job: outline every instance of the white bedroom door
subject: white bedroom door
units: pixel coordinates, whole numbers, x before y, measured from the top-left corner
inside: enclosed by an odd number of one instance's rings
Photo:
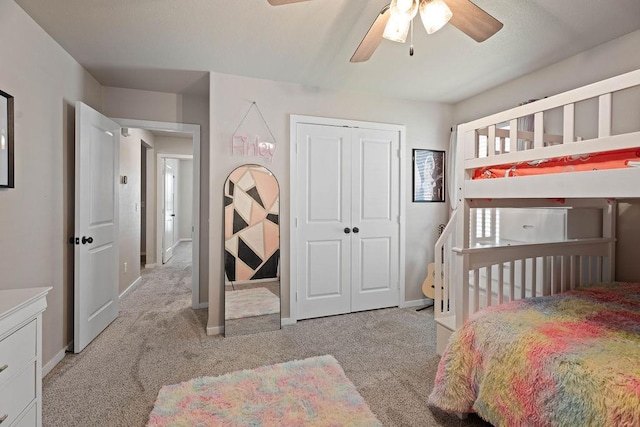
[[[74,352],[79,353],[118,316],[119,310],[118,273],[118,186],[119,164],[119,125],[83,103],[77,102],[76,109],[75,185],[74,286]]]
[[[162,262],[165,263],[171,259],[173,255],[172,251],[175,244],[175,174],[175,169],[173,163],[170,159],[164,159],[164,225],[165,223],[163,239],[163,258]]]
[[[399,143],[399,132],[359,129],[311,124],[299,124],[297,128],[297,183],[299,190],[297,212],[297,232],[298,264],[297,283],[298,319],[318,317],[399,305],[398,281],[399,203],[399,160],[397,156]]]

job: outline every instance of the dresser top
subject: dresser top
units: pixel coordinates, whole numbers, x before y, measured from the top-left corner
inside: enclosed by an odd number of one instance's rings
[[[15,311],[45,296],[53,288],[49,287],[40,287],[36,288],[13,289],[5,290],[0,290],[0,319],[1,319]]]

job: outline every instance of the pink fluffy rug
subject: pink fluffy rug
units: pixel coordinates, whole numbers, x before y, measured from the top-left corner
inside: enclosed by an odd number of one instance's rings
[[[178,384],[162,387],[150,416],[148,426],[337,426],[382,426],[333,356],[326,355],[307,359],[266,366],[251,370],[238,371],[217,377],[202,377]]]

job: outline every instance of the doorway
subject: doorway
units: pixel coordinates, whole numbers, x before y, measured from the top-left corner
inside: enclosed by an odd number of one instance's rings
[[[193,222],[195,217],[193,213],[193,183],[190,179],[193,173],[193,155],[158,153],[157,158],[157,181],[156,186],[157,192],[157,208],[156,212],[157,220],[156,240],[157,244],[158,258],[165,265],[173,256],[173,251],[179,243],[193,240]]]
[[[164,158],[162,162],[162,184],[163,188],[162,207],[162,219],[164,227],[162,235],[162,263],[165,264],[173,257],[173,250],[179,241],[177,234],[176,219],[176,187],[178,175],[178,160],[173,158]]]
[[[200,125],[127,119],[113,119],[124,128],[134,128],[147,130],[153,133],[167,134],[176,133],[184,135],[191,134],[192,148],[192,155],[179,155],[175,154],[168,157],[180,158],[180,157],[192,159],[192,171],[191,175],[192,191],[191,210],[192,220],[191,224],[192,252],[191,256],[192,266],[192,309],[205,308],[209,304],[200,301],[200,276],[199,272],[200,232]],[[144,267],[151,268],[162,264],[162,237],[162,233],[158,232],[159,224],[162,225],[162,221],[157,219],[157,212],[163,209],[157,206],[160,200],[157,188],[159,168],[157,164],[159,158],[155,149],[147,148],[145,152],[145,162],[147,171],[146,178],[146,186],[143,190],[145,205],[145,240],[144,244],[146,257]],[[155,174],[152,169],[156,169]]]

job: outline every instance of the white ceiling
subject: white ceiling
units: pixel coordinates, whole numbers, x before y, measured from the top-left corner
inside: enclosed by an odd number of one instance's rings
[[[390,0],[317,0],[276,7],[260,0],[15,0],[20,6],[103,85],[178,93],[208,90],[201,77],[210,71],[298,83],[316,87],[361,91],[411,99],[454,103],[490,88],[636,30],[640,28],[640,0],[475,0],[476,4],[504,23],[504,29],[483,43],[477,43],[450,25],[428,37],[417,18],[414,36],[415,56],[408,56],[409,46],[384,40],[369,62],[351,65],[349,59],[380,10]]]

